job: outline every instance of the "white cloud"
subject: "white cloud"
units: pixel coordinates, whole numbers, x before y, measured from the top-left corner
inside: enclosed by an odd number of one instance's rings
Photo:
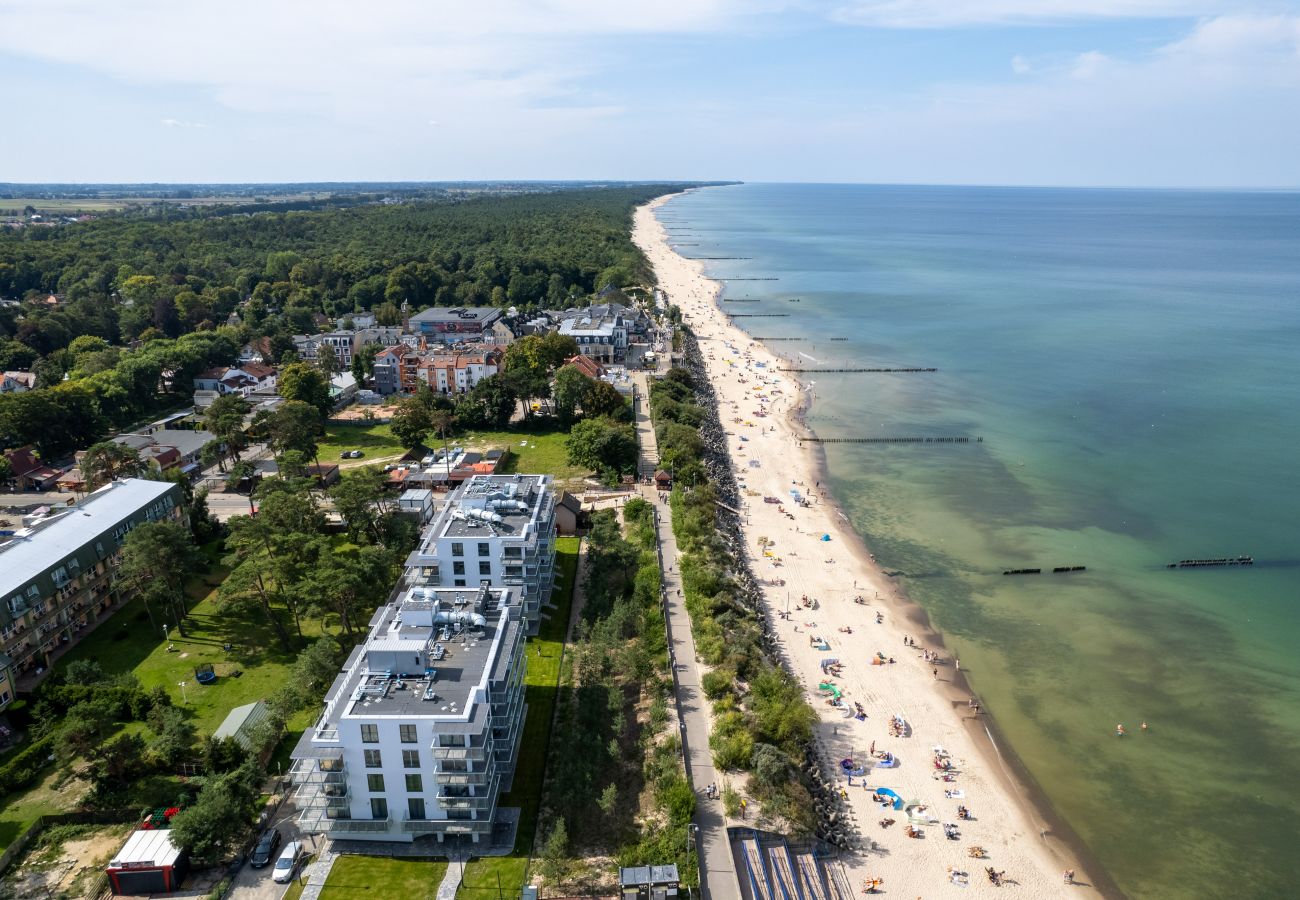
[[[1130,18],[1198,17],[1240,9],[1243,3],[1227,0],[857,0],[834,8],[833,18],[846,23],[889,28],[937,28]]]
[[[858,145],[873,150],[853,179],[882,180],[925,181],[928,173],[946,172],[945,181],[989,183],[1224,185],[1300,183],[1300,122],[1293,112],[1300,108],[1300,16],[1228,16],[1201,21],[1184,37],[1133,61],[1090,51],[1003,83],[939,85],[888,98],[871,117],[838,121]]]
[[[164,118],[160,120],[161,124],[167,127],[182,128],[208,128],[206,124],[195,122],[191,122],[180,120],[173,118]]]
[[[1018,54],[1011,59],[1011,67],[1013,72],[1018,75],[1024,75],[1029,73],[1032,68],[1029,62],[1022,56]]]

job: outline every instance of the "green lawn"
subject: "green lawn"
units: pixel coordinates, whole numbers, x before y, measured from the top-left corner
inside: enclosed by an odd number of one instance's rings
[[[318,456],[322,464],[337,463],[343,450],[363,450],[367,458],[405,455],[406,449],[392,434],[390,426],[386,424],[360,422],[343,424],[327,423],[325,437],[318,445]]]
[[[499,471],[505,474],[513,473],[550,474],[560,481],[580,479],[591,474],[589,470],[568,465],[565,444],[567,432],[556,430],[544,432],[535,432],[521,429],[510,431],[469,431],[457,438],[455,443],[469,447],[488,449],[494,448],[509,449],[511,456]]]
[[[404,859],[388,857],[341,856],[334,863],[327,882],[320,895],[321,900],[349,900],[353,898],[369,896],[389,900],[430,900],[436,896],[437,889],[446,872],[448,862],[417,859]]]
[[[160,626],[156,635],[141,601],[132,600],[57,662],[59,670],[75,659],[94,659],[109,675],[132,671],[146,690],[158,685],[165,687],[178,707],[189,711],[200,734],[212,734],[232,708],[266,698],[285,678],[300,648],[285,651],[260,612],[238,613],[218,608],[215,591],[226,571],[219,568],[191,584],[192,591],[207,591],[206,596],[193,606],[185,622],[184,638],[173,627],[170,632],[171,653],[164,642]],[[213,664],[219,679],[206,687],[195,680],[195,668],[202,664]],[[308,640],[319,634],[319,621],[304,621],[304,635]],[[294,633],[286,613],[281,612],[287,628]]]
[[[527,651],[526,698],[528,709],[512,791],[502,796],[499,805],[520,807],[522,812],[514,853],[508,857],[476,858],[465,865],[462,884],[456,896],[463,900],[496,898],[499,889],[503,898],[517,897],[525,879],[539,805],[557,685],[577,569],[579,543],[577,538],[560,538],[556,540],[558,583],[555,598],[556,608],[542,624],[539,635],[529,641]],[[340,857],[331,871],[322,899],[349,897],[348,886],[359,892],[362,872],[371,884],[385,886],[384,896],[393,900],[420,900],[431,895],[424,892],[426,883],[432,883],[434,892],[446,864],[396,858]],[[437,877],[420,875],[436,866],[442,866]]]

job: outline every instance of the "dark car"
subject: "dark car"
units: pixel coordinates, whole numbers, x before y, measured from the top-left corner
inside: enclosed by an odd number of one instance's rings
[[[278,829],[273,828],[263,833],[259,839],[250,857],[250,865],[255,868],[264,867],[275,859],[275,854],[281,842],[281,835]]]

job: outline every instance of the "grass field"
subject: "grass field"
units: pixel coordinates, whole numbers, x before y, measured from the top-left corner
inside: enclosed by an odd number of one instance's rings
[[[559,538],[556,542],[557,589],[554,598],[556,607],[542,624],[539,635],[529,641],[527,650],[526,697],[528,708],[512,790],[501,797],[498,805],[522,808],[514,852],[508,857],[476,858],[466,864],[457,897],[466,900],[477,898],[517,897],[525,879],[539,805],[561,661],[577,573],[579,542],[577,538]],[[431,874],[427,879],[410,878],[419,868],[445,870],[445,863],[391,858],[341,857],[332,869],[323,898],[348,896],[329,892],[336,887],[341,891],[358,870],[338,868],[344,861],[366,860],[365,873],[377,884],[389,886],[385,897],[394,900],[422,900],[429,895],[421,892],[426,882],[438,883]],[[409,887],[398,888],[399,881]]]
[[[321,900],[349,900],[360,897],[372,897],[387,900],[432,900],[446,872],[448,862],[413,859],[355,856],[342,856],[335,861],[328,880],[320,894]]]
[[[389,424],[363,423],[342,424],[328,423],[324,439],[318,444],[318,456],[322,463],[337,463],[342,450],[363,450],[366,458],[404,455],[407,449],[393,436]]]

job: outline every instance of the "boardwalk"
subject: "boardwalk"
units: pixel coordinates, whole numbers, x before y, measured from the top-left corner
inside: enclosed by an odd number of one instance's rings
[[[687,777],[697,794],[698,845],[702,891],[708,900],[739,900],[740,894],[721,801],[706,799],[704,789],[711,784],[722,786],[722,781],[714,768],[708,742],[711,710],[700,686],[701,674],[696,659],[695,647],[683,598],[679,595],[681,585],[676,541],[671,528],[671,511],[667,504],[660,503],[654,488],[643,488],[646,497],[656,508],[656,521],[663,574],[670,655],[673,661],[676,698],[680,716]],[[648,419],[648,401],[646,375],[637,374],[637,388],[642,400],[637,405],[636,423],[642,451],[640,473],[652,476],[658,460],[654,435]]]

